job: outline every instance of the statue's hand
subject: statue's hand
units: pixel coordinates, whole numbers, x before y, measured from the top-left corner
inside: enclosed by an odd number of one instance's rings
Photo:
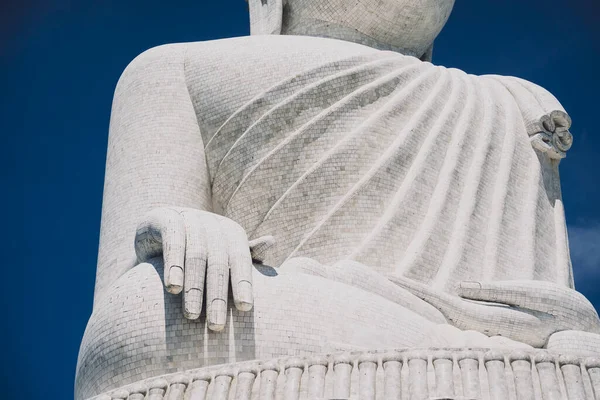
[[[250,246],[244,229],[232,220],[214,213],[187,208],[168,207],[156,209],[150,212],[138,226],[135,239],[135,250],[140,263],[162,254],[164,261],[164,283],[169,293],[178,294],[183,291],[184,316],[189,319],[196,319],[200,316],[204,294],[206,294],[208,327],[215,332],[224,329],[227,313],[227,305],[229,281],[230,276],[233,297],[237,310],[248,311],[253,307],[252,262]],[[264,242],[257,242],[258,247],[264,246]]]
[[[544,347],[552,333],[568,330],[600,333],[600,320],[594,308],[584,296],[574,290],[548,282],[538,281],[462,282],[459,286],[457,296],[442,292],[402,277],[390,276],[391,281],[409,290],[414,294],[438,308],[451,324],[462,330],[475,330],[490,336],[503,336],[536,347]]]

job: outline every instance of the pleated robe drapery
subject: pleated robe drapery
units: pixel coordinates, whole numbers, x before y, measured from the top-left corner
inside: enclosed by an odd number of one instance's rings
[[[242,224],[251,239],[272,234],[277,242],[265,259],[268,265],[278,266],[291,257],[309,257],[328,265],[344,259],[354,259],[384,274],[396,273],[449,292],[461,280],[545,280],[572,287],[573,281],[559,179],[557,154],[551,145],[534,147],[542,135],[552,137],[552,116],[561,116],[563,132],[571,122],[559,102],[547,91],[531,83],[512,77],[474,76],[388,51],[328,63],[292,76],[255,97],[229,117],[205,145],[208,166],[213,186],[213,203],[228,217]]]

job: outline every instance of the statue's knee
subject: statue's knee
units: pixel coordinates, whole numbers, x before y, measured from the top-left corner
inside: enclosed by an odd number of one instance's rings
[[[127,369],[133,355],[142,360],[151,359],[152,353],[164,346],[164,323],[165,315],[164,292],[160,270],[150,263],[143,263],[132,269],[118,279],[96,304],[86,328],[79,352],[76,381],[76,390],[84,394],[83,398],[91,397],[94,387],[108,385],[108,382],[99,382],[108,370]]]

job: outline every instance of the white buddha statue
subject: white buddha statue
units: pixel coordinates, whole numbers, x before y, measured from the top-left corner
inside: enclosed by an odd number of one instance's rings
[[[433,43],[450,14],[454,0],[249,0],[251,37],[159,46],[142,53],[126,68],[116,88],[111,118],[94,308],[82,344],[77,368],[76,398],[83,399],[141,379],[203,366],[288,355],[311,355],[341,350],[445,347],[536,348],[587,355],[600,354],[600,321],[592,305],[574,289],[558,172],[559,162],[571,145],[570,118],[552,94],[534,84],[514,77],[478,76],[430,64]]]

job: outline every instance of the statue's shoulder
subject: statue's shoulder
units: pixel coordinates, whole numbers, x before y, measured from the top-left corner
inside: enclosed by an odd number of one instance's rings
[[[250,36],[186,44],[184,68],[188,90],[198,108],[206,117],[200,118],[202,130],[211,132],[219,127],[227,117],[256,97],[297,77],[311,75],[315,69],[331,67],[329,72],[333,74],[339,61],[359,58],[363,55],[377,55],[384,52],[358,44],[331,39],[304,36],[270,35]]]
[[[168,44],[155,47],[145,51],[132,61],[126,70],[136,70],[147,72],[150,68],[158,73],[167,68],[174,68],[185,72],[186,76],[197,83],[206,83],[226,85],[230,82],[242,83],[240,79],[250,84],[260,83],[269,86],[281,80],[317,67],[363,56],[368,58],[389,57],[389,53],[356,43],[333,39],[305,36],[275,35],[256,35],[242,37],[196,42]],[[406,57],[398,53],[397,57]]]
[[[439,66],[444,70],[448,72],[454,77],[456,82],[467,80],[471,84],[478,88],[479,93],[485,93],[485,98],[503,109],[507,117],[520,118],[527,134],[534,148],[554,159],[563,159],[572,144],[573,138],[569,130],[572,123],[570,116],[556,97],[548,90],[532,82],[513,76],[487,75],[472,75],[458,69]]]
[[[363,45],[332,39],[304,36],[272,35],[256,35],[191,43],[187,43],[186,58],[188,62],[207,65],[234,66],[238,69],[244,69],[251,74],[257,69],[268,70],[277,74],[279,68],[285,70],[288,74],[297,70],[309,69],[324,63],[333,62],[353,56],[379,53],[380,51]]]
[[[488,82],[493,82],[500,85],[510,92],[514,96],[522,99],[526,98],[530,101],[536,100],[538,103],[551,104],[555,107],[562,107],[558,101],[551,92],[541,86],[527,80],[513,76],[491,75],[483,75],[479,78]]]

